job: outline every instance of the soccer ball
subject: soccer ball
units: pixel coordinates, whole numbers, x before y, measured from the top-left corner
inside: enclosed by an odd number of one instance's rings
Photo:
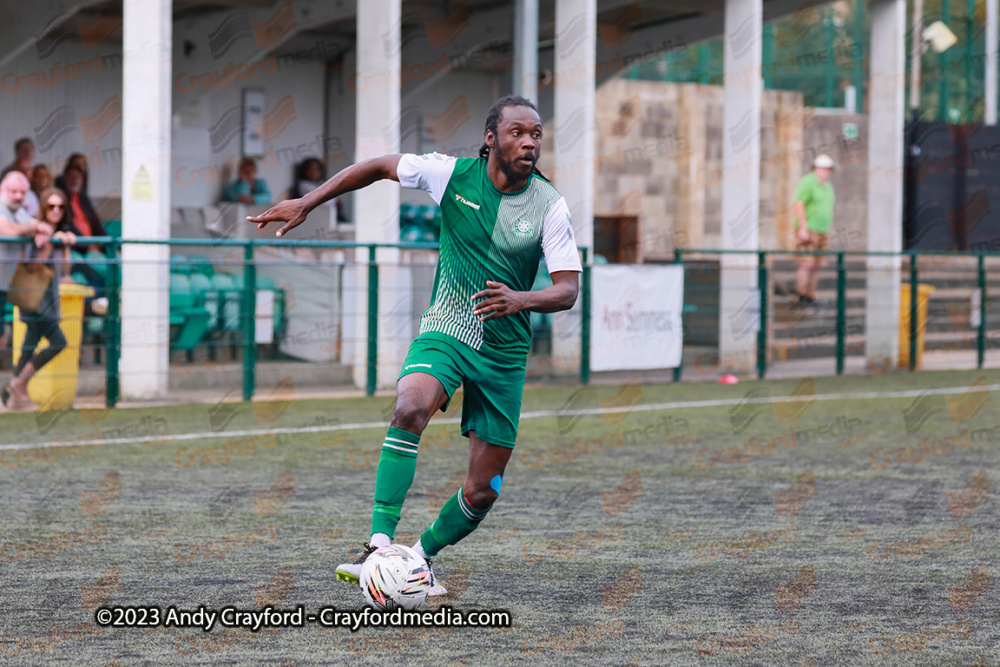
[[[377,549],[366,559],[361,569],[360,584],[365,597],[370,605],[376,610],[391,612],[398,608],[409,611],[417,608],[424,600],[432,584],[430,570],[425,560],[409,547],[397,545]]]

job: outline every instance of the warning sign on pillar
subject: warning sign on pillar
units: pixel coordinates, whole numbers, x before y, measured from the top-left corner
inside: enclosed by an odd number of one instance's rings
[[[153,183],[144,165],[141,165],[131,183],[131,195],[134,200],[141,200],[148,201],[153,199]]]

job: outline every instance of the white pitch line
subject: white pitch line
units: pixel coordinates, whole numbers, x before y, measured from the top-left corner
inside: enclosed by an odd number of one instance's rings
[[[989,385],[984,387],[957,387],[889,392],[843,393],[777,397],[702,400],[577,410],[548,410],[521,413],[521,420],[558,417],[600,415],[609,413],[636,412],[691,408],[718,407],[730,405],[807,402],[822,402],[836,400],[862,400],[884,398],[904,398],[925,395],[949,395],[1000,390],[1000,385]],[[82,444],[97,446],[112,444],[129,444],[150,441],[160,437],[169,438],[169,442],[206,439],[254,436],[269,434],[291,434],[386,428],[388,421],[319,426],[176,434],[167,436],[155,435],[140,437],[59,441],[40,443],[0,444],[0,451],[52,447],[70,447]],[[430,425],[460,424],[461,418],[433,420]]]

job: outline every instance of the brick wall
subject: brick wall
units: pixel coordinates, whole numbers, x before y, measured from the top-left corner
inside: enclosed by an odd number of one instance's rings
[[[722,247],[721,207],[723,180],[747,181],[746,167],[724,174],[722,167],[722,142],[731,139],[723,127],[723,91],[721,87],[618,79],[603,84],[597,91],[595,113],[597,125],[595,195],[595,216],[637,216],[644,260],[670,260],[674,247]],[[761,249],[786,249],[792,242],[792,209],[795,187],[818,151],[830,154],[839,165],[832,178],[837,195],[835,233],[831,239],[832,248],[864,245],[867,186],[863,143],[867,133],[867,117],[856,114],[821,114],[803,105],[801,93],[769,90],[763,93],[761,126],[760,241]],[[553,171],[552,133],[547,135],[539,168],[558,182],[559,174]],[[842,138],[844,123],[856,123],[859,139],[848,141]]]

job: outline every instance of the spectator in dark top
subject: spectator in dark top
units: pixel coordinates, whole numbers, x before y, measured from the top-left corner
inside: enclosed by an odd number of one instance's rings
[[[17,140],[14,145],[15,157],[14,161],[0,172],[0,180],[12,171],[18,171],[29,176],[35,157],[35,146],[33,142],[30,138],[24,137]]]
[[[46,189],[53,186],[53,179],[51,173],[48,168],[44,163],[39,163],[34,166],[29,176],[32,190],[38,197]]]
[[[86,237],[107,236],[102,223],[95,211],[87,194],[83,191],[84,175],[79,168],[70,164],[62,174],[63,190],[67,197],[69,205],[67,218],[68,222],[67,229],[78,237],[82,254],[93,251],[104,252],[99,246],[86,246]],[[95,296],[85,300],[85,312],[89,315],[103,315],[107,309],[107,300],[104,296],[105,282],[102,275],[90,264],[85,262],[78,262],[72,266],[72,272],[81,274],[88,285],[94,288]]]
[[[61,178],[63,185],[59,186],[65,193],[69,200],[68,221],[77,237],[105,236],[106,232],[85,190],[85,174],[79,167],[68,165]],[[86,252],[97,247],[83,249]]]
[[[300,198],[313,191],[326,181],[325,168],[321,160],[314,157],[310,157],[303,160],[297,167],[292,191],[293,197]],[[343,222],[341,202],[337,198],[329,200],[326,204],[336,208],[337,222]]]
[[[257,169],[255,159],[248,157],[244,157],[239,161],[237,179],[232,183],[228,184],[225,189],[225,201],[236,202],[247,204],[267,205],[271,203],[271,196],[266,181],[256,177]]]
[[[72,282],[64,268],[68,266],[69,246],[75,243],[75,236],[68,230],[67,217],[67,198],[61,190],[53,187],[44,190],[41,196],[43,219],[55,232],[51,235],[43,233],[35,237],[36,243],[26,245],[23,259],[27,261],[43,262],[53,270],[53,275],[35,312],[20,312],[20,319],[27,326],[20,356],[9,384],[0,391],[0,398],[4,406],[19,409],[35,407],[27,391],[28,382],[37,372],[66,348],[67,342],[59,324],[60,320],[58,286],[61,282]],[[43,337],[49,345],[41,352],[35,353],[38,344]],[[61,240],[65,245],[61,248],[53,248],[52,239]]]
[[[65,179],[66,171],[75,168],[82,172],[83,178],[82,193],[88,193],[89,183],[89,167],[87,159],[85,155],[81,153],[73,153],[68,158],[65,165],[63,174],[56,179],[55,185],[66,192]]]

